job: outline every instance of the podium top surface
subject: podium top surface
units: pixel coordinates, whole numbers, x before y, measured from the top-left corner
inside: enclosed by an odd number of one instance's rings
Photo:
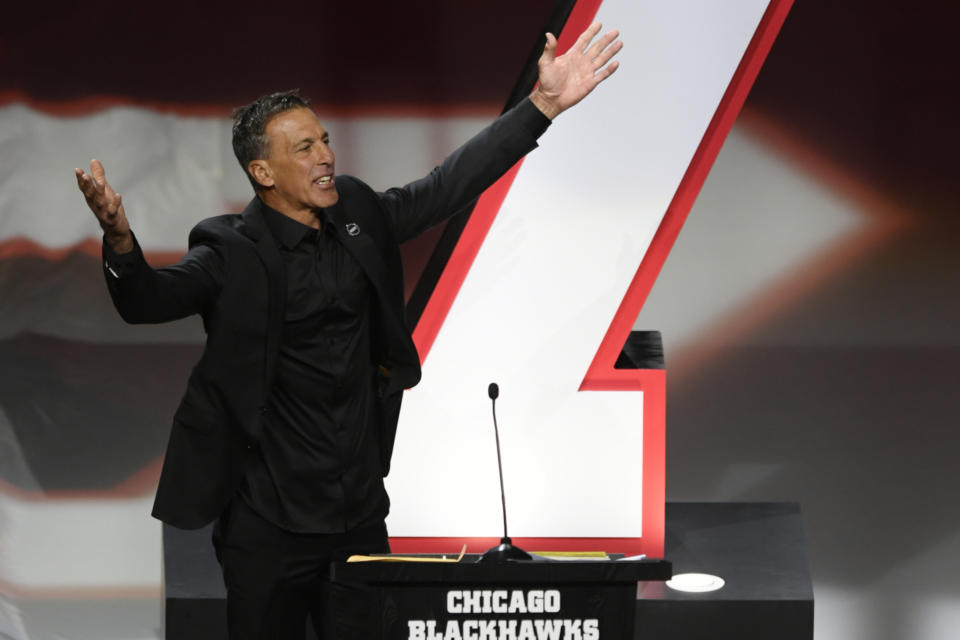
[[[665,557],[675,574],[690,572],[712,573],[725,579],[727,586],[708,597],[730,600],[813,600],[813,591],[804,550],[800,507],[794,503],[666,503]],[[222,579],[210,541],[210,527],[193,531],[183,531],[164,524],[164,585],[166,598],[221,599],[226,596]],[[532,570],[545,572],[547,580],[557,583],[580,580],[580,571],[590,580],[601,571],[610,571],[612,580],[622,580],[625,572],[637,570],[626,563],[604,563],[571,561],[545,564],[546,568]],[[684,594],[667,589],[662,582],[669,574],[652,578],[629,576],[630,581],[645,582],[642,598],[678,600],[705,598],[707,594]],[[360,568],[364,563],[353,563],[352,572],[377,571],[410,572],[396,564],[377,563],[380,568]],[[466,569],[457,565],[438,565],[476,572],[478,582],[483,571],[498,573],[479,564]],[[417,570],[447,580],[445,573],[454,569],[433,567]],[[525,565],[516,571],[527,572]],[[580,569],[576,565],[591,565]]]
[[[332,565],[332,580],[373,584],[434,583],[459,584],[522,584],[526,583],[547,584],[621,583],[631,583],[670,579],[672,567],[668,561],[649,559],[634,561],[581,561],[571,560],[532,562],[476,563],[476,556],[465,556],[461,562],[452,563],[382,562],[339,562]]]

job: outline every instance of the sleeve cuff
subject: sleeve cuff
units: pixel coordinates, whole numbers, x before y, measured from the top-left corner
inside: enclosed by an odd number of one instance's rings
[[[534,139],[538,139],[547,129],[553,122],[535,106],[528,96],[515,107],[522,118],[521,125],[532,135]]]
[[[102,242],[102,249],[103,267],[108,276],[118,279],[135,271],[136,267],[143,262],[144,258],[139,243],[131,230],[134,245],[133,249],[127,253],[119,254],[114,251],[106,241],[105,236]]]

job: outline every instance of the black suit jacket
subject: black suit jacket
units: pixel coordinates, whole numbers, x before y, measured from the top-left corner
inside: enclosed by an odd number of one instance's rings
[[[239,486],[255,451],[279,350],[286,287],[283,263],[276,243],[263,218],[261,201],[256,196],[242,213],[204,219],[190,232],[188,253],[175,265],[153,270],[145,262],[138,244],[132,253],[116,255],[104,243],[104,271],[111,297],[122,318],[131,323],[157,323],[201,313],[207,336],[204,352],[193,370],[174,419],[153,511],[159,519],[182,528],[200,528],[217,517]],[[403,280],[399,244],[460,210],[531,150],[550,122],[526,99],[454,152],[425,178],[379,194],[355,177],[337,176],[339,203],[330,209],[340,242],[361,264],[377,293],[373,313],[375,363],[371,363],[371,376],[380,364],[392,372],[379,404],[382,475],[388,474],[403,389],[414,386],[420,379],[420,361],[404,319]]]

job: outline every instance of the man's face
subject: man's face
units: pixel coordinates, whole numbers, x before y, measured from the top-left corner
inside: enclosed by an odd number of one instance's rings
[[[251,165],[255,177],[268,188],[264,193],[264,199],[270,206],[286,214],[309,211],[331,206],[337,202],[339,197],[334,180],[334,154],[329,145],[329,136],[312,110],[305,108],[297,108],[282,112],[268,121],[265,131],[268,142],[268,154],[266,159],[254,161]],[[260,175],[252,166],[262,161],[264,173]]]

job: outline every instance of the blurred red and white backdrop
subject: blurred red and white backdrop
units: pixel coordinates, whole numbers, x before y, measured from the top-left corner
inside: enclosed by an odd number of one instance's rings
[[[31,602],[154,602],[160,591],[159,525],[147,515],[172,412],[203,339],[199,322],[192,320],[156,327],[130,327],[116,319],[100,277],[98,230],[75,188],[71,169],[98,157],[126,202],[131,221],[154,264],[172,263],[183,251],[187,231],[199,218],[241,208],[251,193],[229,147],[229,109],[265,92],[299,86],[312,99],[333,137],[339,172],[356,174],[380,189],[415,178],[497,114],[557,3],[553,0],[406,3],[292,3],[269,13],[225,3],[160,3],[133,8],[114,0],[82,4],[44,4],[0,10],[0,486],[0,630],[16,637],[155,637],[142,619],[84,617],[65,633],[50,616],[29,616]],[[393,535],[497,535],[496,475],[483,388],[492,379],[501,382],[508,506],[516,536],[628,537],[643,534],[643,516],[634,500],[643,486],[639,421],[644,395],[580,390],[615,317],[623,321],[620,305],[765,14],[789,9],[789,2],[606,2],[599,4],[598,18],[624,32],[623,68],[592,99],[559,119],[519,171],[488,234],[503,254],[477,254],[478,279],[465,281],[443,327],[429,342],[423,384],[409,394],[391,482]],[[855,33],[849,10],[812,17],[808,9],[775,77],[719,140],[679,215],[643,293],[627,305],[639,328],[663,330],[670,381],[701,380],[725,345],[743,339],[881,246],[906,220],[903,202],[885,197],[835,153],[843,129],[817,129],[808,115],[829,98],[791,93],[790,75],[828,66],[805,45],[806,34],[830,31],[829,15]],[[775,475],[777,464],[758,461],[743,473],[714,476],[715,496],[744,495],[743,486]],[[440,230],[404,247],[408,292],[412,291]],[[569,423],[516,404],[521,396],[571,417]],[[663,70],[707,64],[710,83]],[[678,484],[684,498],[696,493],[683,478],[710,479],[685,466]],[[852,72],[830,90],[838,97],[864,81]],[[696,451],[688,425],[681,424],[678,452]],[[564,519],[557,530],[537,529],[546,512]],[[420,520],[442,503],[451,522]],[[535,321],[522,329],[510,321],[522,310]],[[736,44],[725,49],[720,33],[736,33]],[[561,299],[558,282],[579,293]],[[704,439],[722,450],[720,433]],[[488,347],[503,344],[509,359]],[[477,326],[494,333],[474,339]],[[533,456],[545,468],[523,466]],[[860,132],[852,115],[846,131]],[[835,43],[832,56],[849,55]]]
[[[401,421],[394,474],[388,479],[394,506],[389,525],[401,548],[438,547],[452,538],[495,537],[499,523],[495,468],[490,450],[485,383],[496,378],[506,390],[500,404],[506,420],[504,444],[515,537],[548,547],[600,547],[662,555],[663,467],[663,372],[615,371],[613,365],[639,307],[673,241],[669,234],[647,252],[659,227],[679,228],[790,4],[761,1],[709,7],[664,3],[639,8],[626,2],[578,2],[560,36],[565,49],[595,17],[635,35],[620,59],[624,70],[602,91],[568,115],[542,140],[542,148],[482,199],[460,241],[484,249],[472,258],[453,255],[414,332],[425,361],[424,384],[409,394]],[[111,181],[130,205],[132,223],[148,252],[175,254],[196,218],[242,203],[250,193],[230,154],[228,119],[191,114],[206,107],[174,104],[166,115],[150,105],[124,105],[102,98],[93,103],[55,103],[48,110],[74,113],[56,116],[30,104],[9,104],[5,118],[12,155],[27,160],[13,168],[5,209],[6,256],[53,261],[97,254],[90,216],[64,214],[77,206],[73,185],[62,179],[64,157],[80,158],[90,149],[106,163]],[[382,107],[382,113],[363,116],[363,109],[332,109],[325,126],[336,136],[341,168],[384,186],[424,173],[447,146],[478,126],[477,120],[449,114],[404,117]],[[106,524],[121,516],[136,519],[145,499],[139,496],[132,511],[115,501],[85,501],[75,508],[79,541],[105,541],[130,529]],[[39,519],[37,501],[19,501],[24,517],[9,539],[31,539],[58,521],[47,494],[43,507],[54,520]],[[92,341],[119,343],[117,336],[85,333],[89,322],[56,336],[90,349],[89,359],[100,360]],[[49,335],[33,335],[37,350],[50,349],[56,370],[46,372],[52,384],[71,384]],[[86,380],[101,387],[100,405],[116,411],[114,374],[104,370]],[[37,578],[22,553],[6,573],[12,585]],[[78,407],[37,398],[29,404],[37,418]],[[118,358],[151,367],[156,361],[144,345],[118,353]],[[123,401],[134,414],[142,378],[130,371]],[[88,436],[92,447],[115,446],[113,432]],[[93,417],[78,411],[55,424],[68,429]],[[134,416],[118,425],[127,440],[139,426]],[[138,479],[150,480],[157,450],[141,452],[151,463]],[[34,564],[50,567],[50,550],[40,550]],[[29,296],[46,285],[27,274]],[[96,562],[83,570],[84,581],[96,582]],[[631,99],[637,86],[647,88],[643,101]],[[620,328],[601,345],[611,321]],[[637,275],[642,258],[649,253],[646,272]],[[124,563],[124,572],[134,572],[138,563]],[[116,499],[116,487],[103,489]]]

